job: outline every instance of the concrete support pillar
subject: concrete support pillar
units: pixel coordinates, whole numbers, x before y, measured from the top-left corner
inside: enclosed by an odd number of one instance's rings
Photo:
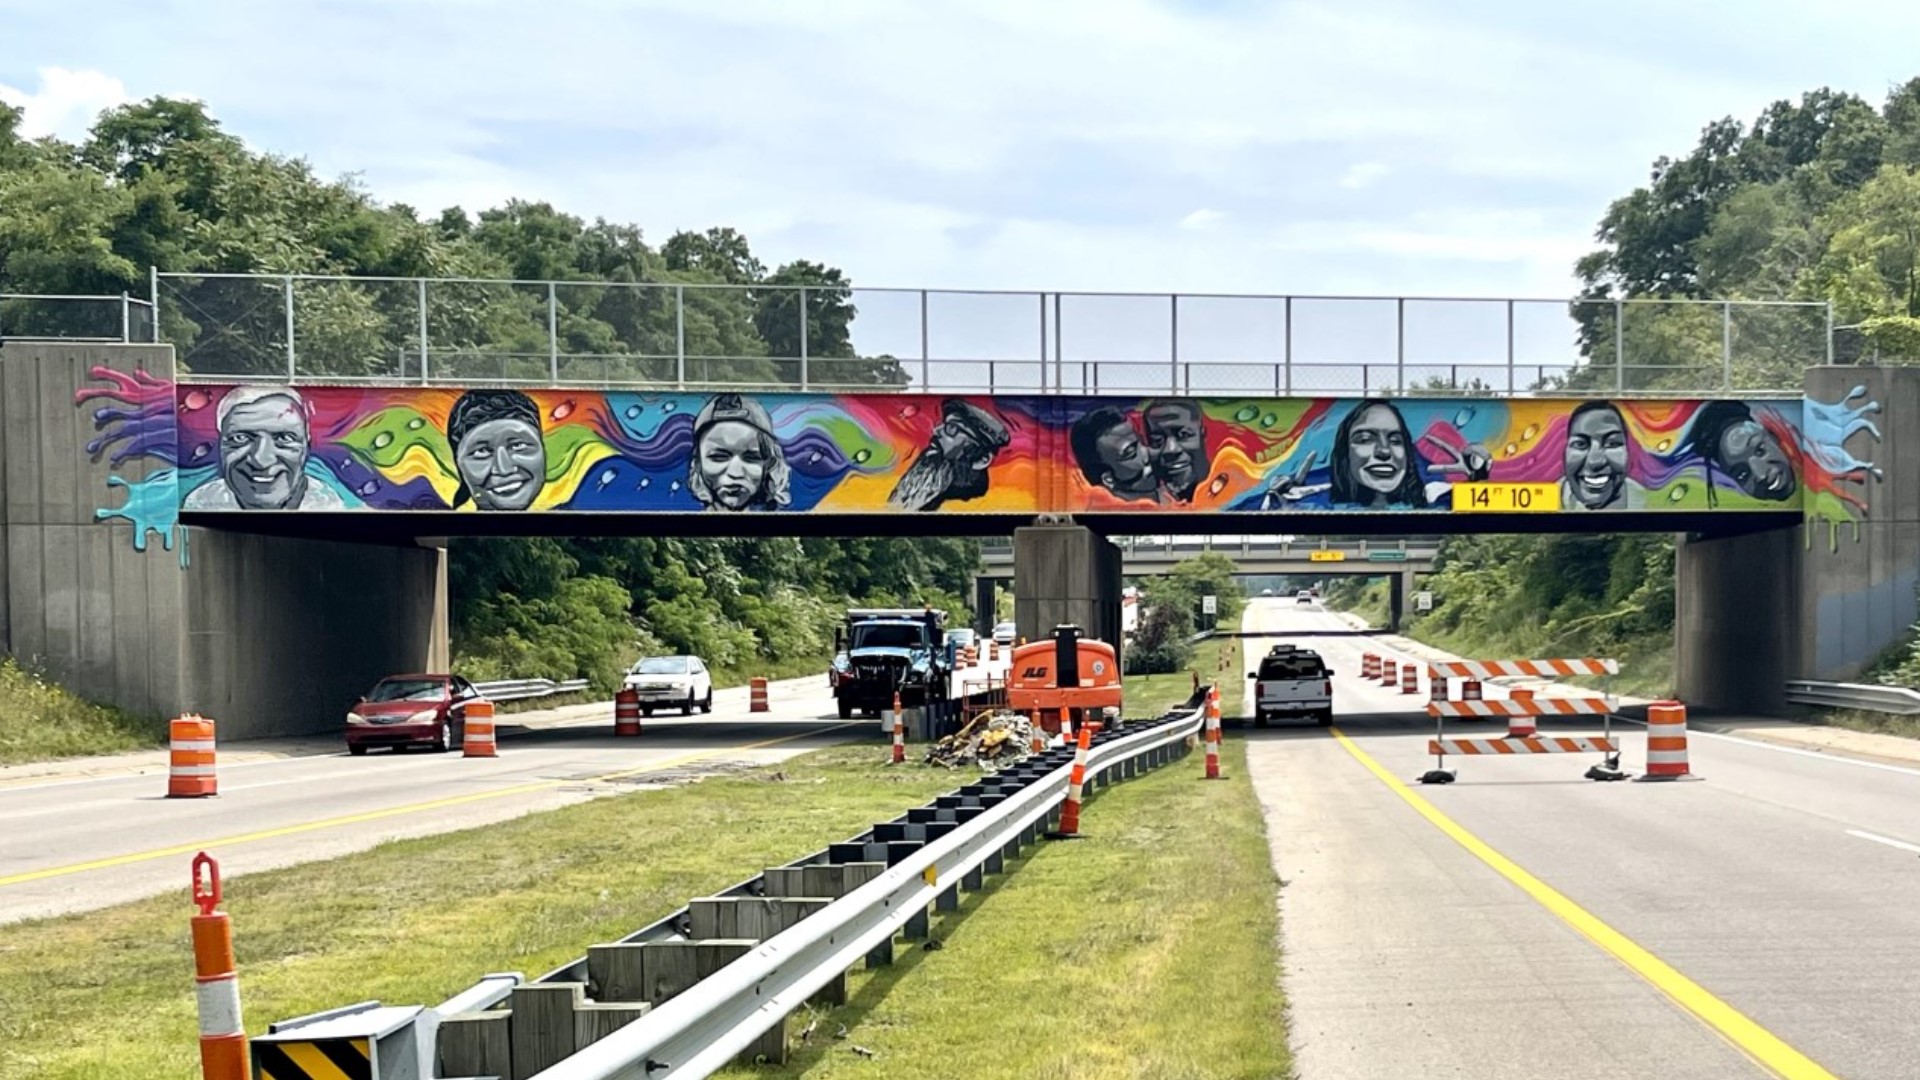
[[[999,579],[981,574],[974,577],[974,592],[975,629],[983,636],[990,635],[997,621],[996,614]]]
[[[1784,682],[1801,669],[1800,530],[1788,528],[1733,537],[1678,539],[1675,555],[1675,675],[1677,696],[1691,707],[1716,712],[1775,714],[1785,712]]]
[[[1014,535],[1016,632],[1030,641],[1047,635],[1062,623],[1079,625],[1087,636],[1119,645],[1121,638],[1121,553],[1112,542],[1084,527],[1069,525],[1045,525],[1017,529]]]
[[[1387,631],[1397,633],[1401,629],[1407,597],[1409,573],[1394,573],[1389,576],[1389,606]]]

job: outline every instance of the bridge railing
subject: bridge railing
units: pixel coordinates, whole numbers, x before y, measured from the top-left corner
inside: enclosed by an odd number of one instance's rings
[[[1391,554],[1417,560],[1429,560],[1438,552],[1439,540],[1434,537],[1344,540],[1266,535],[1207,535],[1200,536],[1116,537],[1113,541],[1125,557],[1159,555],[1189,557],[1211,552],[1230,556],[1311,559],[1313,551],[1331,551],[1363,561],[1376,553]],[[1014,542],[1004,537],[992,537],[981,540],[982,563],[997,565],[1012,562]]]
[[[77,343],[154,343],[158,338],[153,302],[124,293],[116,295],[61,295],[0,293],[0,341],[61,341]]]
[[[1835,361],[1832,312],[1825,303],[1673,300],[1597,300],[1028,292],[792,286],[156,273],[153,278],[160,338],[176,346],[186,377],[198,380],[715,389],[980,393],[1338,395],[1414,393],[1490,397],[1534,394],[1689,395],[1728,390],[1798,392],[1804,366]]]

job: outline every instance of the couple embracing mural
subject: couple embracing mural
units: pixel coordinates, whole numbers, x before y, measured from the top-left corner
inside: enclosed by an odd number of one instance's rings
[[[1185,398],[1149,402],[1136,417],[1112,405],[1099,405],[1071,425],[1069,439],[1078,469],[1088,482],[1128,501],[1190,502],[1208,464],[1203,411],[1199,403]]]

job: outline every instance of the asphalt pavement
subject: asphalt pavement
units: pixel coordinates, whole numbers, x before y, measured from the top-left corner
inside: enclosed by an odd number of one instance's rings
[[[1251,779],[1267,812],[1275,867],[1282,880],[1283,974],[1301,1078],[1462,1075],[1489,1078],[1824,1076],[1890,1080],[1920,1073],[1920,770],[1696,733],[1689,743],[1692,781],[1595,783],[1582,776],[1597,754],[1449,758],[1458,782],[1426,787],[1413,781],[1431,765],[1424,693],[1409,696],[1358,679],[1362,652],[1394,652],[1332,613],[1288,599],[1254,601],[1246,626],[1274,635],[1244,641],[1248,669],[1279,639],[1319,651],[1336,671],[1334,728],[1292,722],[1247,732]],[[1616,724],[1630,775],[1644,772],[1644,728]],[[1541,734],[1599,734],[1598,719],[1542,719]],[[1503,721],[1449,722],[1447,735],[1499,736]]]
[[[662,783],[697,772],[767,764],[836,742],[875,736],[873,720],[839,721],[823,673],[769,684],[769,712],[750,713],[746,688],[717,690],[712,715],[649,717],[639,738],[615,738],[611,702],[502,716],[498,758],[384,750],[350,759],[339,739],[320,738],[237,744],[222,759],[217,798],[167,799],[165,752],[54,763],[0,774],[0,922],[93,909],[174,889],[186,896],[191,855],[204,848],[219,857],[225,877],[364,850],[390,839],[448,832]]]

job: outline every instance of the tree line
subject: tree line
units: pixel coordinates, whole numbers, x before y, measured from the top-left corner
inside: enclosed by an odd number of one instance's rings
[[[609,357],[593,377],[658,377],[645,359],[678,348],[708,361],[708,379],[750,382],[790,380],[786,357],[834,357],[833,381],[854,385],[905,385],[899,365],[886,357],[856,358],[849,333],[855,313],[849,279],[839,268],[799,259],[769,269],[734,228],[675,233],[656,248],[634,224],[584,220],[545,203],[515,200],[475,213],[457,206],[429,213],[375,198],[353,178],[323,179],[305,161],[251,149],[196,102],[158,98],[105,111],[79,142],[20,137],[21,112],[0,102],[0,293],[145,296],[151,267],[173,275],[247,274],[506,279],[557,282],[555,329],[566,353]],[[841,609],[849,602],[963,607],[978,544],[962,539],[455,539],[449,553],[455,666],[472,678],[589,676],[602,691],[616,685],[623,665],[644,652],[696,652],[726,675],[798,673],[824,663]],[[296,299],[302,374],[390,375],[420,334],[417,298],[388,282],[301,283]],[[281,309],[236,284],[190,277],[168,283],[186,292],[160,303],[164,339],[177,345],[183,369],[237,375],[282,372]],[[430,293],[428,337],[434,349],[488,371],[546,377],[547,291],[474,283]],[[71,310],[16,302],[0,311],[0,325],[18,333],[70,331]],[[670,289],[622,289],[630,284],[739,287],[686,290],[685,320],[669,305]],[[541,359],[524,371],[513,366],[530,353]]]

